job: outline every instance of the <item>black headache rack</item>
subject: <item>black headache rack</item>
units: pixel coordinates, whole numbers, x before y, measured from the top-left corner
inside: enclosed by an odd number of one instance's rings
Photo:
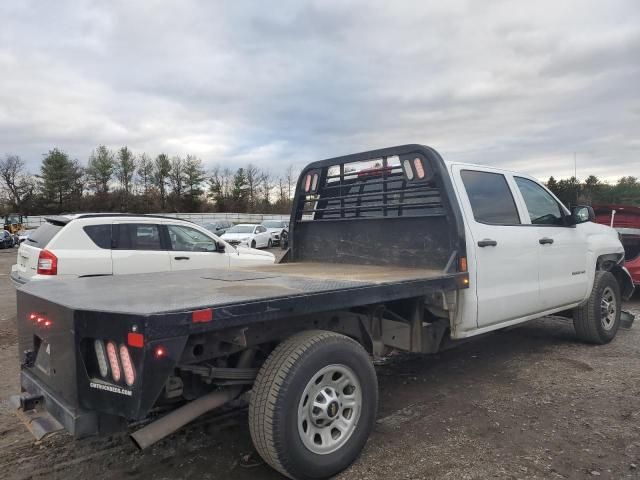
[[[366,152],[312,163],[303,170],[298,181],[290,223],[288,260],[296,262],[304,261],[388,265],[448,269],[452,254],[460,258],[466,256],[463,220],[444,161],[433,148],[413,144]]]

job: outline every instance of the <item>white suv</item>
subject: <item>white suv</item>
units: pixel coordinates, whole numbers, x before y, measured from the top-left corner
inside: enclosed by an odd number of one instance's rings
[[[15,285],[19,286],[31,280],[40,279],[145,273],[207,268],[224,268],[275,263],[274,254],[245,247],[234,247],[199,225],[190,222],[162,216],[119,214],[79,214],[50,217],[21,244],[17,256],[17,264],[12,266],[11,279]]]

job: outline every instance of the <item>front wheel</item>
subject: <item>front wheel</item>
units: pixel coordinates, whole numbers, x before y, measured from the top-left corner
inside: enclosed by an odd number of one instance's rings
[[[270,238],[267,243],[267,248],[272,248],[272,241]]]
[[[256,246],[256,241],[254,240],[252,240],[251,244],[251,248],[254,248],[255,250]]]
[[[274,350],[262,367],[253,387],[249,410],[250,432],[257,451],[268,464],[291,479],[304,480],[328,478],[348,467],[359,455],[366,442],[375,421],[378,395],[375,371],[367,353],[360,344],[343,335],[326,331],[310,331],[295,335],[284,341]]]
[[[607,271],[596,271],[592,292],[588,300],[584,305],[573,310],[573,317],[574,327],[578,338],[589,343],[604,344],[610,342],[615,336],[620,325],[621,307],[621,301],[620,288],[614,275]]]

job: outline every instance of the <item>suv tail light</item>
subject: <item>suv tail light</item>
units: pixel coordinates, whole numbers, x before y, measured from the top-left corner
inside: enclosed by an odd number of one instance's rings
[[[51,252],[45,249],[41,250],[38,258],[37,269],[37,274],[46,275],[57,275],[57,268],[58,260],[56,256]]]

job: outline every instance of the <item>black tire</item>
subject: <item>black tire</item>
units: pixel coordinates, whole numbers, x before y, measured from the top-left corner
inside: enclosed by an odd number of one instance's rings
[[[252,240],[251,244],[251,248],[256,248],[256,244],[255,240]]]
[[[610,342],[615,336],[620,326],[621,304],[620,288],[613,274],[607,271],[596,271],[593,288],[588,300],[585,304],[573,310],[573,322],[577,337],[581,340],[589,343],[602,344]],[[615,303],[611,308],[609,317],[605,320],[603,300],[605,296],[613,299]]]
[[[249,420],[250,432],[257,451],[266,462],[281,473],[295,480],[307,480],[328,478],[347,468],[359,455],[367,440],[375,421],[378,398],[377,381],[375,371],[367,353],[357,342],[343,335],[326,331],[307,331],[290,337],[277,346],[262,366],[253,387],[249,409]],[[345,367],[356,377],[360,387],[360,412],[351,431],[337,450],[319,455],[305,446],[299,428],[299,409],[303,409],[309,395],[302,399],[302,394],[318,381],[311,382],[324,368]],[[333,413],[335,422],[347,409],[341,412],[342,404],[340,399],[340,407]],[[354,393],[345,391],[347,396]]]
[[[272,244],[272,239],[269,239],[268,241],[267,248],[272,248],[273,242]]]

